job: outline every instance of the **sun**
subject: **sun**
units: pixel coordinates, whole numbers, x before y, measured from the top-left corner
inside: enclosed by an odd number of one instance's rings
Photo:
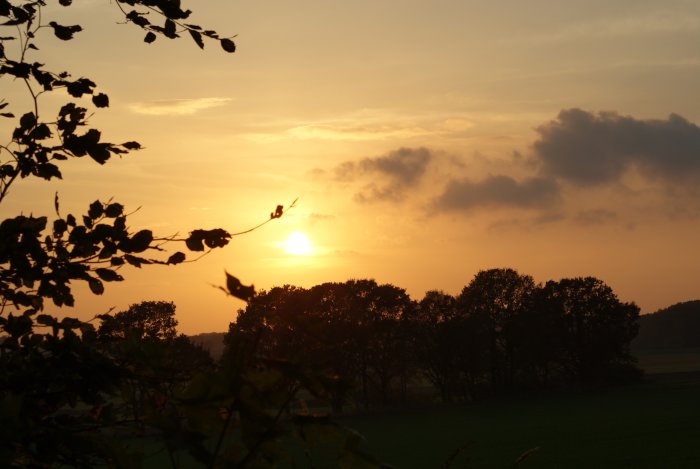
[[[312,249],[311,244],[308,238],[304,233],[298,232],[293,232],[289,234],[286,240],[283,244],[286,253],[293,255],[302,256],[311,254]]]

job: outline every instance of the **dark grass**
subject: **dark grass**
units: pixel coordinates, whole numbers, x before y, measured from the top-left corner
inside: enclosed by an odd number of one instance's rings
[[[638,365],[648,374],[700,371],[700,348],[688,348],[670,349],[642,349],[634,351],[633,354],[638,360]]]
[[[538,395],[491,399],[474,403],[419,411],[345,418],[341,421],[366,437],[365,449],[382,460],[398,468],[441,468],[451,459],[451,467],[492,468],[511,468],[523,453],[538,448],[517,466],[523,468],[700,468],[700,349],[638,351],[639,364],[648,375],[642,384],[552,392]]]
[[[365,436],[362,450],[397,468],[442,468],[451,457],[451,468],[700,468],[700,382],[699,349],[648,351],[638,355],[647,375],[646,382],[639,384],[549,392],[544,394],[493,398],[468,404],[340,418],[335,420]],[[280,448],[295,460],[279,467],[310,467],[298,445],[288,441]],[[165,454],[161,453],[148,461],[145,467],[170,467]],[[313,467],[337,467],[334,457],[314,457]],[[188,457],[181,454],[179,467],[194,467]],[[514,466],[520,454],[539,447],[518,465]]]
[[[696,468],[700,467],[700,380],[652,383],[612,388],[553,394],[535,397],[502,398],[466,405],[391,415],[344,418],[343,423],[365,435],[367,451],[398,468],[440,468],[457,449],[463,448],[451,467],[497,468],[511,467],[522,453],[533,448],[539,448],[518,467],[547,468]]]

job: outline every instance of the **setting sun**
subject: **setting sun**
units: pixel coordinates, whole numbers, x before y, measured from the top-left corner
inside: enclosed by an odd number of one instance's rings
[[[308,238],[304,233],[298,232],[291,232],[284,243],[284,248],[286,253],[294,255],[309,255],[312,251],[310,242]]]

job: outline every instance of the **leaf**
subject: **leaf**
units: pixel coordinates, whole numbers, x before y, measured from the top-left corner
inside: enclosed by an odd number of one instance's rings
[[[149,44],[154,42],[156,40],[156,36],[153,32],[149,31],[144,38],[144,42],[149,43]]]
[[[230,53],[234,53],[236,50],[236,46],[234,42],[232,40],[224,38],[225,39],[221,39],[220,43],[222,48],[227,52]]]
[[[112,270],[104,268],[95,269],[95,272],[102,280],[110,282],[113,281],[122,281],[123,277]]]
[[[226,287],[229,294],[235,297],[243,300],[247,302],[251,300],[255,295],[255,290],[253,285],[247,286],[243,285],[238,278],[231,275],[227,272],[225,272],[226,276]]]
[[[102,93],[98,93],[100,94],[95,95],[92,97],[92,101],[95,106],[99,108],[104,108],[109,106],[109,99],[107,95]]]
[[[127,240],[123,241],[120,245],[120,249],[125,252],[130,253],[139,253],[145,251],[150,245],[153,240],[153,233],[149,230],[141,230],[135,234]]]
[[[275,212],[273,212],[270,214],[270,218],[272,219],[276,219],[281,217],[283,214],[283,206],[281,205],[277,205]]]
[[[106,217],[111,218],[115,218],[121,215],[122,215],[124,207],[122,204],[116,203],[111,203],[105,208],[104,212]]]
[[[189,32],[195,43],[198,45],[200,49],[204,49],[204,43],[202,39],[201,33],[198,32],[190,29]]]
[[[36,125],[36,119],[35,115],[31,112],[24,114],[20,119],[20,128],[26,130],[28,130]]]
[[[204,251],[203,238],[203,233],[202,235],[203,230],[195,230],[190,233],[190,235],[185,241],[186,247],[192,251]]]
[[[36,317],[36,322],[41,325],[44,326],[51,326],[57,323],[57,319],[47,314],[41,314]]]
[[[93,220],[99,218],[104,212],[103,204],[98,200],[97,200],[90,204],[88,212],[88,216]]]
[[[137,142],[133,141],[129,141],[122,144],[123,147],[129,150],[138,150],[142,148],[141,145]]]
[[[62,40],[69,40],[73,38],[74,33],[82,31],[82,27],[79,25],[65,26],[57,24],[55,21],[52,21],[48,24],[53,28],[55,36]]]
[[[167,263],[168,264],[178,264],[184,262],[186,258],[185,254],[181,252],[176,252],[168,258]]]
[[[102,282],[98,279],[91,277],[87,279],[89,287],[93,294],[97,295],[101,295],[104,291],[104,286]]]
[[[172,20],[168,19],[166,19],[163,30],[164,34],[169,38],[174,38],[178,37],[176,33],[176,25]]]

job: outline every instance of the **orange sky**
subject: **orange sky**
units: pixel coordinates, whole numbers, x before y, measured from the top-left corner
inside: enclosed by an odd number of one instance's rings
[[[97,298],[82,293],[75,310],[49,312],[87,317],[144,300],[175,300],[182,332],[225,330],[242,303],[223,296],[210,285],[224,283],[224,269],[261,289],[288,283],[308,287],[317,283],[369,277],[405,288],[417,300],[430,288],[457,294],[481,268],[513,267],[539,281],[592,274],[608,282],[624,301],[636,301],[644,313],[700,296],[700,127],[700,50],[700,4],[695,1],[543,1],[520,2],[384,0],[345,2],[211,0],[191,3],[195,21],[236,37],[238,52],[229,56],[212,43],[202,52],[188,38],[145,45],[140,30],[118,23],[118,9],[104,1],[80,1],[68,9],[46,8],[45,17],[69,14],[63,23],[81,23],[85,30],[68,44],[46,35],[35,60],[91,78],[110,96],[111,108],[99,111],[90,121],[112,141],[139,140],[147,149],[101,167],[84,159],[66,165],[63,183],[22,181],[0,209],[2,217],[19,213],[52,214],[53,193],[58,190],[65,211],[82,212],[92,200],[112,198],[139,210],[130,221],[134,228],[150,228],[164,234],[218,226],[236,232],[261,223],[276,206],[300,198],[289,214],[192,265],[123,271],[126,281]],[[294,231],[307,234],[313,251],[303,256],[286,253],[283,241]],[[19,107],[23,90],[6,80],[2,92]],[[46,98],[46,107],[60,103],[59,98]]]

